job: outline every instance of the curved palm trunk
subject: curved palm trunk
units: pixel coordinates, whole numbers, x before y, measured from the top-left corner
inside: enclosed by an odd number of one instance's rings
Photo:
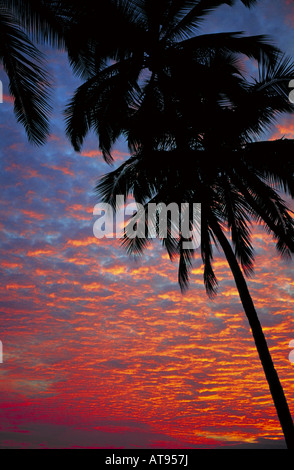
[[[216,221],[210,221],[210,224],[224,252],[234,277],[241,301],[250,325],[256,346],[269,386],[270,390],[285,438],[288,449],[294,449],[294,429],[293,422],[289,408],[277,373],[274,366],[267,344],[262,328],[244,277],[231,246],[221,228]]]

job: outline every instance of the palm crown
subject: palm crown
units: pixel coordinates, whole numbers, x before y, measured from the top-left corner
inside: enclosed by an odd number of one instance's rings
[[[163,19],[153,18],[149,11],[144,11],[145,28],[150,35],[155,34],[155,23],[160,25],[155,57],[149,52],[142,53],[141,61],[137,59],[140,55],[138,50],[98,71],[81,86],[68,109],[68,132],[78,150],[89,127],[94,126],[106,160],[111,161],[111,145],[122,132],[126,135],[133,156],[119,168],[102,179],[96,189],[105,201],[115,206],[115,194],[133,195],[137,202],[146,205],[150,202],[202,202],[201,254],[204,262],[204,282],[209,295],[214,295],[217,282],[212,266],[212,244],[216,237],[210,224],[226,224],[231,232],[236,254],[246,275],[252,273],[254,257],[249,225],[251,219],[260,222],[275,237],[278,250],[286,257],[293,252],[293,222],[286,205],[278,194],[279,188],[293,194],[293,179],[289,166],[288,153],[292,143],[280,142],[265,155],[252,141],[271,125],[280,113],[294,111],[286,93],[289,81],[294,73],[294,64],[271,46],[265,37],[243,37],[238,33],[224,33],[183,38],[184,30],[190,35],[196,19],[191,13],[179,20],[180,10],[168,28]],[[162,240],[172,259],[179,253],[179,282],[183,291],[187,288],[193,250],[181,250],[181,237],[177,240],[169,236]],[[258,66],[256,78],[248,80],[244,74],[240,60],[241,53],[257,60]],[[148,239],[126,237],[124,243],[130,252],[139,252],[148,244]],[[286,150],[277,162],[276,155],[279,149]],[[169,10],[163,10],[166,16]]]
[[[190,99],[183,100],[183,96],[179,96],[179,90],[192,89],[185,84],[186,80],[193,87],[206,84],[213,102],[214,97],[215,81],[220,78],[208,71],[209,53],[213,56],[218,51],[219,64],[214,60],[215,70],[217,74],[221,68],[221,55],[242,53],[257,60],[273,58],[277,51],[263,36],[247,38],[237,34],[220,34],[195,36],[195,29],[210,11],[222,4],[233,4],[233,1],[162,1],[159,6],[153,1],[117,1],[116,41],[105,39],[105,46],[101,45],[101,32],[92,31],[90,21],[88,41],[84,46],[85,54],[80,54],[80,50],[71,49],[71,58],[75,57],[75,67],[82,72],[86,82],[77,90],[66,111],[67,132],[75,149],[80,150],[86,135],[91,128],[98,134],[100,147],[107,161],[111,161],[111,146],[122,133],[126,133],[132,151],[137,142],[130,130],[136,122],[141,134],[144,126],[140,122],[140,115],[146,123],[146,116],[149,112],[152,119],[149,125],[158,126],[158,122],[155,118],[164,106],[165,118],[169,115],[172,104],[171,95],[176,86],[178,98],[184,107]],[[90,17],[84,16],[76,26],[78,31]],[[232,84],[231,78],[226,86],[227,90]],[[182,128],[177,134],[182,136]],[[199,117],[202,109],[197,110]],[[243,2],[248,5],[255,2]],[[152,133],[148,131],[148,140]],[[206,103],[201,107],[207,109]],[[179,121],[173,125],[179,126]],[[170,121],[166,126],[170,128]]]
[[[209,295],[215,294],[217,282],[213,267],[213,243],[222,248],[231,268],[269,385],[288,447],[294,448],[294,430],[292,418],[255,309],[238,261],[246,276],[252,272],[254,256],[250,233],[251,219],[261,223],[275,238],[277,248],[283,256],[291,256],[294,250],[294,227],[290,211],[279,194],[280,189],[293,195],[293,162],[289,157],[293,150],[293,141],[254,142],[275,120],[280,113],[294,111],[287,94],[288,83],[294,72],[294,64],[260,36],[247,38],[234,33],[190,37],[199,17],[208,11],[204,7],[214,2],[200,2],[185,15],[177,11],[177,22],[171,11],[164,9],[164,17],[170,12],[169,27],[165,25],[164,18],[151,20],[149,10],[145,9],[136,18],[135,23],[143,40],[126,53],[125,49],[110,63],[101,65],[77,92],[67,110],[68,132],[76,149],[80,148],[87,132],[92,127],[96,130],[105,159],[111,162],[111,147],[119,135],[125,134],[132,154],[131,158],[99,182],[97,190],[102,199],[115,207],[115,194],[132,194],[137,202],[145,205],[151,202],[201,203],[201,251],[204,267],[204,282]],[[183,249],[183,232],[176,239],[172,237],[172,221],[163,242],[171,258],[179,254],[179,282],[183,291],[188,287],[190,270],[194,249]],[[259,72],[254,80],[245,78],[239,59],[241,53],[256,60]],[[128,225],[125,230],[124,244],[130,252],[140,253],[148,242],[148,238],[129,237]],[[144,211],[135,216],[136,223],[142,218],[145,225],[151,222]],[[234,252],[227,238],[226,229],[230,231]],[[135,2],[139,8],[150,2]],[[151,221],[157,229],[156,218]]]

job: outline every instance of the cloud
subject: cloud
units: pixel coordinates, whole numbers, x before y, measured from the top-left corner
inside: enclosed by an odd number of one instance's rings
[[[270,140],[272,140],[284,138],[293,139],[294,137],[294,121],[293,116],[286,116],[281,119],[281,122],[276,125],[276,128],[271,137]]]

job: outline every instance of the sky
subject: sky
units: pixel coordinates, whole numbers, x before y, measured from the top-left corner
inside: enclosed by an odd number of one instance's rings
[[[208,299],[203,284],[203,271],[200,256],[194,258],[190,290],[183,296],[177,283],[177,263],[171,263],[158,241],[153,242],[140,260],[131,258],[117,240],[95,238],[93,234],[95,196],[94,188],[100,177],[112,169],[102,159],[95,136],[89,135],[80,153],[75,152],[65,136],[63,110],[79,82],[72,74],[63,52],[46,49],[48,69],[53,79],[51,135],[43,147],[35,147],[28,143],[24,130],[16,121],[5,73],[0,69],[4,90],[4,101],[0,106],[0,227],[1,282],[0,287],[0,338],[3,348],[3,361],[0,365],[0,449],[83,448],[188,448],[195,449],[284,447],[283,436],[246,318],[225,259],[216,251],[214,264],[219,283],[219,292],[215,300]],[[293,296],[294,283],[292,263],[281,260],[270,237],[260,227],[252,226],[255,251],[255,275],[247,282],[291,410],[294,416],[294,367],[289,360],[289,342],[294,339]],[[248,34],[269,34],[284,52],[294,57],[294,2],[290,0],[260,0],[255,9],[247,10],[239,1],[234,8],[223,7],[208,17],[201,27],[201,32],[244,31]],[[284,115],[269,134],[268,138],[294,137],[294,116]],[[116,166],[129,157],[124,141],[118,141],[113,153]]]

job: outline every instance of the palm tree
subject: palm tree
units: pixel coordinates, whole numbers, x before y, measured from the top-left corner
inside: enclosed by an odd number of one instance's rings
[[[269,64],[261,60],[259,64],[259,78],[251,83],[239,74],[233,59],[215,54],[214,61],[222,65],[219,70],[225,71],[224,58],[227,66],[227,71],[222,78],[228,83],[228,74],[234,70],[229,89],[220,84],[212,101],[209,91],[200,85],[199,95],[193,101],[193,89],[176,83],[174,95],[169,86],[169,100],[167,109],[153,109],[155,124],[164,123],[156,132],[153,126],[142,133],[140,129],[144,122],[140,106],[128,132],[133,144],[136,139],[138,144],[132,157],[115,170],[103,177],[97,186],[97,190],[103,201],[109,203],[116,209],[116,194],[131,195],[146,208],[150,202],[158,204],[163,201],[166,205],[172,202],[201,203],[201,254],[204,265],[204,281],[209,297],[216,294],[217,281],[213,268],[213,244],[221,247],[231,268],[244,310],[248,319],[257,349],[269,386],[288,448],[294,448],[294,427],[288,405],[276,371],[251,297],[245,279],[253,270],[254,254],[250,236],[250,224],[252,220],[262,224],[275,238],[278,251],[286,258],[294,252],[294,225],[289,209],[279,194],[278,189],[294,195],[293,164],[291,157],[294,147],[294,141],[282,140],[271,142],[252,142],[252,138],[257,136],[276,119],[278,113],[293,110],[287,98],[286,92],[289,79],[294,74],[294,64],[288,59],[276,56]],[[181,232],[178,238],[172,238],[172,221],[169,220],[169,229],[162,241],[171,259],[179,255],[179,283],[183,292],[187,289],[189,282],[189,271],[195,249],[183,249],[184,236]],[[141,253],[149,242],[149,238],[128,237],[128,229],[135,223],[133,218],[126,227],[124,243],[129,253]],[[153,229],[158,230],[157,222],[146,217],[147,210],[136,215],[136,224],[142,222],[148,234],[148,224],[154,224]],[[201,122],[193,120],[192,109],[202,110]],[[210,53],[206,60],[214,77],[215,69]],[[184,132],[185,143],[179,139],[178,129]],[[184,107],[185,96],[190,99],[190,106]],[[226,232],[230,232],[232,244],[228,240]],[[176,108],[177,113],[172,114],[172,105]],[[205,109],[200,107],[203,102]]]
[[[276,239],[278,250],[285,256],[290,256],[293,251],[293,222],[286,205],[279,195],[277,189],[287,190],[293,196],[293,172],[289,171],[291,142],[252,143],[276,118],[278,113],[294,111],[287,98],[287,86],[294,73],[294,65],[282,56],[263,36],[245,38],[239,33],[228,33],[194,36],[198,25],[205,15],[221,4],[234,2],[202,0],[196,3],[182,0],[157,2],[150,0],[109,2],[110,8],[116,3],[118,41],[109,40],[103,48],[101,34],[96,34],[92,28],[95,9],[86,8],[78,14],[74,23],[74,31],[81,31],[85,24],[89,24],[89,31],[81,47],[75,43],[69,50],[69,56],[75,70],[86,80],[79,88],[66,110],[67,132],[75,149],[80,150],[87,132],[92,128],[96,131],[105,160],[111,162],[111,148],[120,135],[125,135],[133,156],[119,168],[105,177],[97,187],[104,201],[114,204],[116,194],[133,194],[137,202],[144,204],[151,202],[202,202],[201,253],[204,265],[204,281],[209,296],[216,293],[217,280],[212,266],[214,242],[222,248],[232,271],[266,376],[288,448],[294,448],[293,421],[244,277],[252,272],[254,256],[250,236],[249,223],[252,219],[263,224]],[[176,240],[171,237],[171,229],[163,242],[171,258],[179,254],[179,283],[183,291],[188,287],[189,271],[194,251],[182,249],[183,234]],[[240,70],[238,59],[240,53],[257,60],[259,67],[259,77],[253,84],[245,80]],[[141,252],[149,239],[128,237],[126,228],[125,245],[130,252]],[[264,159],[257,149],[268,148],[272,157],[280,150],[283,156],[279,156],[279,165],[272,159]],[[230,231],[234,250],[228,239],[225,228]],[[242,1],[247,6],[253,5],[253,1]]]

